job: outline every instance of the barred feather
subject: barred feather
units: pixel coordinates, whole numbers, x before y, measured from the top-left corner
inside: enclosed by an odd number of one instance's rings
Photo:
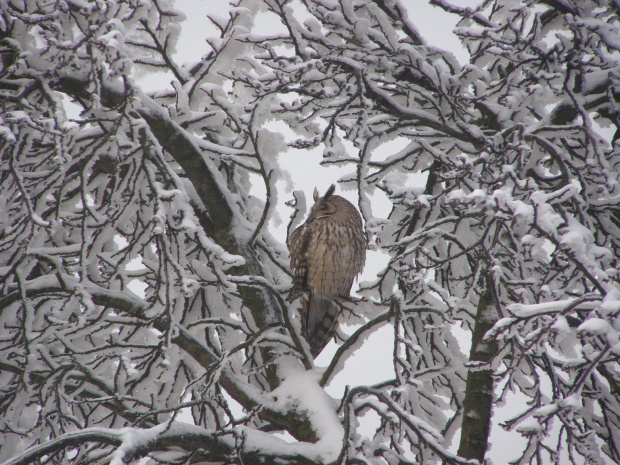
[[[333,194],[335,186],[331,186],[323,197],[319,198],[315,190],[315,203],[307,220],[290,235],[289,246],[291,261],[291,266],[294,276],[291,299],[306,295],[303,307],[302,331],[310,346],[312,355],[316,358],[336,330],[339,308],[335,300],[339,296],[343,297],[348,296],[354,279],[362,271],[365,261],[366,238],[363,230],[361,216],[354,206],[344,198]]]

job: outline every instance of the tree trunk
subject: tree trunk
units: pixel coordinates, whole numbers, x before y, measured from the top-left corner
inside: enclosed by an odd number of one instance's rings
[[[492,415],[493,389],[493,371],[490,364],[485,364],[491,361],[498,351],[498,346],[496,340],[484,340],[484,336],[488,330],[492,328],[498,318],[498,313],[491,280],[487,277],[487,288],[484,294],[480,297],[472,339],[470,361],[476,365],[470,369],[467,377],[465,398],[463,408],[463,418],[461,438],[458,454],[465,458],[483,461],[488,445],[488,440]]]

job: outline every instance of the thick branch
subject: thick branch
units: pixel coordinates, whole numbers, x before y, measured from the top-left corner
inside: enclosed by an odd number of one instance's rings
[[[46,455],[54,454],[67,447],[78,447],[90,442],[112,445],[118,448],[112,457],[121,458],[124,463],[129,463],[156,451],[163,451],[173,448],[180,448],[187,451],[204,451],[198,455],[210,462],[225,462],[234,454],[242,453],[245,463],[264,463],[268,464],[287,463],[311,464],[313,461],[297,454],[295,449],[282,441],[278,443],[278,447],[263,448],[260,441],[244,441],[245,431],[241,428],[223,432],[183,423],[164,424],[148,429],[131,429],[89,428],[65,434],[40,445],[34,446],[18,456],[4,463],[3,465],[27,465],[36,462]]]

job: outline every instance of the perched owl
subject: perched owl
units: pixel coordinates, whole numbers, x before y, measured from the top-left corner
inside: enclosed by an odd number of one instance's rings
[[[336,186],[332,185],[323,197],[319,198],[318,191],[314,191],[314,205],[307,220],[290,235],[289,246],[294,283],[290,298],[293,299],[305,293],[306,299],[303,304],[302,327],[303,333],[310,346],[312,355],[316,357],[326,345],[336,328],[335,321],[338,315],[339,309],[334,299],[339,296],[348,296],[354,279],[362,271],[365,261],[366,238],[363,230],[361,217],[356,208],[342,196],[333,195]]]

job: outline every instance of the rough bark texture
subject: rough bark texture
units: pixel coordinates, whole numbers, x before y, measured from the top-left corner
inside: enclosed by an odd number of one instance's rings
[[[490,366],[483,364],[491,361],[498,351],[497,341],[484,340],[485,333],[491,329],[498,318],[491,282],[487,280],[487,291],[480,297],[472,340],[472,347],[470,357],[471,363],[482,362],[469,370],[466,385],[466,391],[463,409],[463,418],[461,440],[458,454],[465,458],[476,459],[482,462],[488,447],[488,441],[491,419],[493,396],[493,372]]]

